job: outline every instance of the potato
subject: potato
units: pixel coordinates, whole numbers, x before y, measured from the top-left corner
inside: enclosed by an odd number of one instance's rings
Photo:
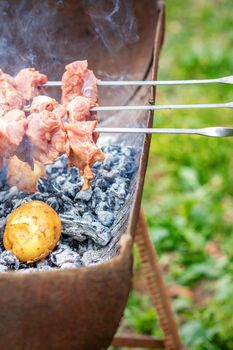
[[[10,214],[7,221],[3,239],[4,246],[6,250],[11,250],[21,262],[25,262],[29,263],[37,261],[46,257],[52,251],[59,239],[61,234],[61,222],[59,217],[55,211],[50,206],[43,202],[34,200],[19,207]]]

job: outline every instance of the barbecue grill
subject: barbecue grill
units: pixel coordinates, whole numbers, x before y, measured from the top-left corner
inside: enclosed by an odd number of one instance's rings
[[[107,108],[107,117],[102,117],[99,129],[101,133],[111,132],[111,142],[129,146],[134,146],[137,152],[137,171],[131,184],[130,196],[122,211],[122,218],[113,229],[116,239],[113,239],[109,255],[110,259],[98,265],[78,268],[74,270],[60,270],[28,274],[8,273],[2,274],[0,280],[1,295],[0,302],[0,333],[2,350],[20,349],[107,349],[111,342],[121,319],[130,290],[132,273],[132,246],[135,239],[138,243],[154,301],[162,305],[158,311],[161,325],[165,333],[165,342],[143,338],[141,342],[128,338],[124,344],[129,345],[165,346],[169,349],[182,349],[174,320],[167,297],[162,298],[164,287],[151,246],[143,216],[139,216],[141,199],[150,143],[150,133],[195,133],[219,136],[232,136],[232,129],[205,129],[189,130],[176,129],[152,130],[153,118],[152,109],[179,108],[187,108],[187,106],[154,106],[156,84],[148,84],[117,84],[100,89],[100,105],[105,106],[127,106],[120,108]],[[9,1],[10,5],[4,11],[4,26],[11,25],[15,34],[11,41],[16,55],[12,60],[12,49],[5,52],[2,68],[11,73],[26,65],[34,65],[56,82],[61,75],[64,65],[75,59],[87,59],[91,68],[95,71],[100,79],[117,81],[128,80],[132,81],[155,80],[157,73],[159,54],[162,45],[164,32],[164,10],[162,1],[136,0],[132,1],[120,0],[115,2],[114,12],[109,10],[109,2],[102,0],[98,3],[88,0],[81,3],[71,0],[65,2],[52,0],[48,2],[24,1],[19,5],[14,1]],[[128,26],[132,31],[131,36],[121,34],[119,37],[113,33],[121,28],[121,16],[127,16]],[[59,98],[58,89],[51,83],[49,88],[50,95]],[[123,344],[125,339],[116,338],[112,343],[119,346]],[[137,27],[132,30],[132,15],[136,18]],[[126,107],[131,110],[132,118],[126,116]],[[110,139],[103,136],[100,142],[107,143]],[[213,107],[233,107],[231,103]],[[156,279],[150,271],[151,265],[155,270]],[[124,131],[133,133],[129,138]],[[158,292],[155,288],[155,279],[158,284]],[[150,85],[146,89],[139,85]],[[140,105],[148,108],[134,108]],[[165,322],[165,316],[169,316],[169,320]],[[36,26],[33,22],[39,21]]]
[[[112,254],[116,256],[110,260],[95,266],[84,267],[74,270],[61,270],[29,274],[9,273],[2,274],[0,280],[1,295],[0,302],[0,312],[1,320],[0,327],[1,349],[57,349],[107,349],[118,326],[124,310],[130,290],[132,271],[132,246],[138,218],[149,149],[150,137],[145,135],[136,135],[129,138],[124,135],[114,137],[114,142],[136,146],[138,151],[138,170],[132,184],[131,195],[116,233],[120,239],[119,244],[114,246]],[[163,36],[163,26],[162,5],[160,1],[134,1],[134,9],[137,23],[139,39],[131,43],[126,43],[116,51],[112,51],[104,45],[103,41],[95,32],[88,10],[92,8],[93,2],[87,1],[85,5],[69,0],[62,5],[55,1],[39,3],[35,1],[17,3],[12,0],[4,15],[4,25],[14,28],[13,44],[17,49],[17,60],[12,61],[11,52],[6,50],[2,68],[11,73],[26,65],[31,66],[28,43],[33,33],[33,55],[37,68],[45,73],[53,80],[58,80],[61,75],[64,65],[74,59],[87,59],[91,68],[95,71],[101,80],[109,76],[119,80],[126,75],[130,79],[142,80],[148,77],[152,79],[156,78],[159,53]],[[136,87],[124,88],[117,87],[101,90],[100,100],[102,105],[123,104],[154,103],[155,89],[142,91]],[[131,126],[152,127],[152,112],[135,111],[134,118],[126,118],[124,111],[110,115],[103,121],[102,126]],[[37,30],[33,30],[32,25],[34,18],[28,19],[35,6],[47,8],[51,15],[47,17],[47,23],[43,23],[43,13],[38,9],[39,22]],[[50,33],[49,40],[54,43],[51,52],[46,44],[48,30]],[[49,21],[54,16],[58,27],[52,30]],[[56,97],[57,88],[50,92]],[[28,30],[21,34],[23,25]],[[23,34],[29,37],[22,42]],[[39,32],[40,22],[44,26]],[[59,56],[54,57],[54,49]]]

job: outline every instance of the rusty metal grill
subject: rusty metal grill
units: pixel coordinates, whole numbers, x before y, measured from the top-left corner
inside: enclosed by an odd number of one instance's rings
[[[112,247],[114,258],[99,265],[79,268],[75,270],[62,270],[29,274],[7,273],[1,275],[0,282],[1,293],[0,304],[0,314],[2,321],[0,325],[1,350],[49,349],[64,350],[105,349],[109,346],[118,326],[124,310],[130,290],[132,273],[132,250],[139,214],[150,143],[150,135],[135,134],[130,137],[121,133],[112,137],[112,142],[133,146],[137,149],[138,158],[138,171],[131,184],[131,194],[125,206],[120,224],[115,229],[116,239]],[[17,66],[25,64],[30,65],[32,59],[40,71],[45,71],[53,80],[57,79],[66,63],[77,58],[87,58],[91,66],[97,73],[100,78],[105,79],[107,74],[113,79],[121,79],[123,75],[128,79],[143,80],[147,78],[156,79],[159,55],[164,33],[164,14],[162,1],[134,0],[132,3],[137,21],[139,41],[135,41],[118,48],[118,52],[111,52],[104,45],[103,40],[99,38],[90,22],[90,18],[95,4],[91,1],[78,2],[71,0],[65,2],[53,1],[39,3],[33,0],[29,2],[23,1],[19,4],[14,1],[9,1],[10,6],[6,7],[3,20],[0,25],[5,25],[3,32],[7,37],[6,27],[12,26],[14,33],[12,39],[15,55],[13,61],[9,58],[12,52],[6,50],[2,68],[7,69],[11,66],[13,74]],[[115,104],[128,105],[155,103],[155,86],[149,92],[137,87],[120,89],[116,87],[107,89],[100,97],[101,104],[106,105]],[[152,128],[154,114],[150,111],[135,111],[133,119],[126,118],[124,111],[119,111],[116,118],[112,113],[102,122],[102,127],[129,127]],[[165,342],[155,341],[149,344],[161,346],[165,344],[169,349],[179,349],[180,345],[175,324],[171,315],[170,323],[161,323],[164,331],[173,335],[165,338]],[[31,23],[28,18],[32,13],[43,17],[43,5],[46,10],[46,21],[41,17],[35,30],[32,16]],[[49,32],[48,41],[57,54],[55,58],[51,52],[46,53],[47,45],[45,49],[41,43]],[[29,44],[32,35],[36,36],[33,45]],[[57,97],[58,92],[54,89],[50,93]],[[103,142],[109,142],[108,138],[103,138]],[[52,18],[56,26],[51,26]],[[119,0],[119,4],[127,2]],[[103,5],[108,2],[102,0]],[[144,339],[149,345],[148,339]]]

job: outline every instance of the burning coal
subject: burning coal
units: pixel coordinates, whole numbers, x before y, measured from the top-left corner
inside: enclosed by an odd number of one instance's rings
[[[46,167],[48,178],[39,180],[38,189],[36,193],[30,195],[19,191],[16,187],[8,188],[2,173],[0,184],[0,271],[17,270],[29,271],[44,270],[49,270],[53,268],[75,268],[84,265],[97,264],[112,257],[113,251],[110,244],[115,244],[116,239],[113,228],[121,219],[129,196],[132,179],[136,172],[135,152],[134,148],[115,145],[108,145],[103,147],[106,158],[103,163],[98,163],[94,165],[96,177],[92,184],[91,189],[85,192],[81,191],[82,181],[76,168],[68,169],[68,163],[65,156],[60,157],[55,163]],[[10,252],[5,251],[2,244],[2,238],[7,217],[15,208],[32,200],[41,200],[48,204],[58,213],[62,223],[62,238],[57,247],[44,261],[31,264],[23,264]]]
[[[81,191],[82,181],[76,168],[68,172],[67,159],[63,156],[52,165],[47,167],[48,178],[39,180],[36,194],[27,195],[23,192],[18,191],[16,187],[9,188],[6,184],[6,177],[4,171],[0,172],[0,241],[1,243],[6,220],[10,212],[22,204],[35,199],[41,200],[53,207],[59,215],[63,223],[62,239],[54,252],[45,260],[31,265],[22,264],[11,252],[6,252],[1,245],[0,252],[0,271],[17,270],[42,270],[54,268],[72,268],[84,265],[96,264],[111,258],[116,252],[116,243],[119,239],[119,234],[122,230],[122,217],[125,221],[129,212],[129,198],[132,204],[132,193],[131,188],[138,163],[134,148],[114,145],[103,146],[106,157],[104,163],[94,165],[94,171],[96,175],[90,190],[84,193]],[[100,64],[109,52],[120,53],[122,48],[127,49],[127,45],[135,42],[139,39],[132,1],[123,0],[98,2],[87,0],[72,3],[72,7],[69,1],[34,1],[30,2],[23,0],[13,7],[10,0],[2,0],[0,4],[0,46],[1,68],[14,75],[22,67],[35,66],[43,72],[49,74],[49,79],[53,80],[59,79],[66,63],[78,58],[82,59],[87,58],[96,62],[96,70],[109,78],[119,79],[125,76],[127,68],[123,67],[119,70],[110,70]],[[118,95],[119,100],[124,100],[126,94],[123,88]],[[102,48],[93,55],[93,43]],[[132,140],[128,144],[135,144],[140,147],[142,140],[138,142]],[[86,15],[77,16],[80,8]],[[14,22],[13,27],[9,25],[10,21]],[[110,88],[106,95],[112,94]]]

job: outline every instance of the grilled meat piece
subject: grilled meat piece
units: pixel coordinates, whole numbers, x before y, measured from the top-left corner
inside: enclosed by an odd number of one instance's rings
[[[48,80],[46,75],[42,74],[33,68],[27,68],[20,70],[18,74],[14,78],[17,90],[21,93],[24,99],[28,101],[30,100],[41,93],[41,88],[39,87],[48,81],[46,80]]]
[[[34,113],[41,112],[45,110],[55,113],[57,117],[59,117],[62,119],[66,113],[66,111],[65,107],[58,103],[55,99],[51,98],[48,96],[41,96],[41,95],[34,98],[30,107],[30,113]]]
[[[97,117],[96,113],[91,114],[90,110],[91,104],[89,99],[85,97],[81,96],[76,96],[72,101],[67,104],[68,120],[69,122],[82,121],[93,120],[97,119]]]
[[[24,101],[22,96],[20,92],[17,91],[15,82],[13,77],[5,73],[0,69],[0,117],[4,116],[4,114],[13,109],[23,109],[24,105]]]
[[[64,105],[66,105],[68,117],[65,126],[67,132],[68,144],[67,154],[68,156],[70,165],[74,165],[80,169],[80,173],[84,176],[84,181],[83,190],[88,190],[90,182],[95,176],[90,167],[97,161],[102,161],[104,158],[102,151],[97,147],[96,142],[98,138],[98,134],[92,132],[97,125],[98,119],[96,112],[90,112],[90,108],[98,105],[97,80],[93,72],[88,69],[87,61],[75,61],[66,66],[66,70],[62,78],[62,101]]]
[[[11,111],[7,112],[4,116],[0,118],[0,157],[2,165],[3,163],[3,159],[8,158],[14,155],[24,136],[27,125],[27,120],[23,111],[16,109],[12,109]]]
[[[36,161],[34,161],[34,169],[32,170],[30,166],[26,163],[20,160],[15,156],[9,159],[7,163],[8,166],[7,171],[7,182],[9,186],[17,186],[18,189],[25,192],[30,193],[35,192],[37,183],[40,177],[46,177],[46,173],[44,165]]]
[[[76,61],[71,63],[66,66],[66,70],[62,77],[62,102],[65,106],[77,96],[83,96],[89,98],[90,102],[91,102],[91,106],[95,106],[98,102],[97,84],[98,80],[97,79],[92,71],[88,69],[88,64],[86,60],[82,61]]]
[[[56,105],[54,102],[55,100],[47,98],[47,102],[42,98],[42,105],[38,104],[39,98],[38,96],[35,100],[37,101],[33,100],[31,109],[37,111],[31,114],[28,118],[28,126],[26,132],[27,137],[28,137],[32,147],[31,146],[32,158],[44,164],[50,164],[60,155],[65,152],[66,148],[66,133],[63,124],[62,119],[66,113],[65,108],[57,103]],[[50,110],[48,110],[48,105]]]
[[[81,176],[84,176],[84,184],[82,189],[85,190],[89,189],[90,185],[90,181],[94,178],[94,174],[91,169],[91,167],[95,162],[104,160],[104,156],[103,152],[99,149],[94,141],[93,136],[93,131],[97,125],[97,121],[76,121],[73,123],[65,123],[65,128],[67,132],[69,147],[67,150],[67,154],[69,159],[69,165],[79,168]]]
[[[30,112],[32,113],[36,112],[40,112],[44,110],[52,111],[58,106],[59,106],[58,102],[54,99],[53,99],[48,96],[38,95],[40,96],[38,96],[34,98],[30,107]]]
[[[85,74],[84,77],[84,81],[82,89],[82,95],[85,97],[89,98],[89,99],[91,103],[91,107],[98,105],[98,94],[97,87],[98,79],[97,79],[92,71],[88,69]]]

